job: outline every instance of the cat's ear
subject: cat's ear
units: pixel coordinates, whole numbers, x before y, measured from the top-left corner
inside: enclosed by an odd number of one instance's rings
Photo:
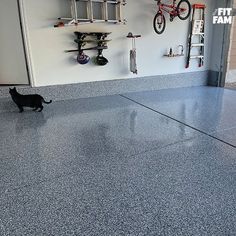
[[[12,89],[16,91],[16,87],[15,87]]]

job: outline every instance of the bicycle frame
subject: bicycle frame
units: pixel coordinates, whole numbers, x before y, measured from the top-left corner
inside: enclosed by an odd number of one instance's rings
[[[171,4],[166,4],[161,2],[161,0],[158,0],[157,4],[158,8],[158,12],[162,14],[163,14],[163,11],[167,12],[171,17],[176,17],[178,14],[176,4],[176,0],[173,0],[173,3]],[[181,12],[183,12],[187,9],[181,9]]]
[[[161,2],[164,0],[154,0],[157,1],[157,12],[155,16],[153,21],[153,25],[154,29],[157,34],[161,34],[164,32],[166,25],[166,18],[164,14],[164,12],[168,13],[170,18],[169,18],[171,23],[174,19],[174,18],[178,16],[180,19],[181,20],[186,20],[189,16],[191,12],[191,5],[189,1],[190,0],[179,0],[177,5],[177,0],[172,0],[172,4],[168,4]],[[186,8],[185,6],[184,4],[186,4]]]

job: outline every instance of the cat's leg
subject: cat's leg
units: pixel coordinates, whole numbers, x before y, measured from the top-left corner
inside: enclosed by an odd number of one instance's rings
[[[41,112],[43,109],[44,108],[42,104],[39,108],[41,109],[37,112]]]
[[[18,105],[17,105],[19,109],[19,111],[21,114],[24,110],[22,106]]]
[[[32,110],[35,111],[40,107],[36,107]]]

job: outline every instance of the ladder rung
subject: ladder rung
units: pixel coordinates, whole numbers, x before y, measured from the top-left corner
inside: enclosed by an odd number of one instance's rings
[[[190,45],[192,46],[190,47],[200,47],[204,46],[204,43],[194,43]]]
[[[126,2],[122,1],[116,1],[102,0],[92,0],[92,2],[99,3],[105,3],[103,2],[114,4],[123,4]],[[85,2],[89,2],[89,0],[77,0],[75,1]]]
[[[198,9],[205,9],[206,7],[206,5],[202,4],[193,4],[193,8]]]
[[[205,57],[202,55],[193,55],[189,57],[191,58],[190,59],[203,58]]]

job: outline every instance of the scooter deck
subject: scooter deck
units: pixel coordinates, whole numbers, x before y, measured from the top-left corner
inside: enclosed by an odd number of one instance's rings
[[[100,43],[105,42],[103,43],[108,42],[112,40],[94,40],[90,39],[92,40],[88,39],[89,40],[84,39],[80,40],[81,39],[75,39],[74,42],[79,43],[90,43],[94,42],[97,43],[95,42]]]
[[[88,35],[99,36],[106,36],[112,33],[110,32],[74,32],[75,35],[83,35],[90,36]]]

